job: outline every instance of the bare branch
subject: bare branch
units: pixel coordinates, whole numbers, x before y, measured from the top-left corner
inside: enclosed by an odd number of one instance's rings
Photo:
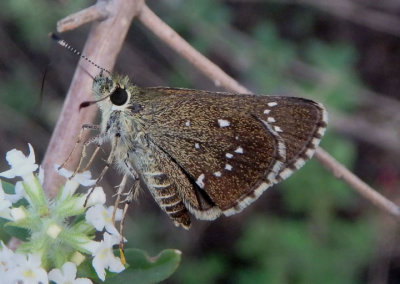
[[[399,221],[400,213],[400,208],[394,203],[387,199],[364,182],[355,175],[331,156],[327,152],[320,148],[318,148],[314,156],[329,170],[338,178],[342,179],[355,190],[361,195],[370,201],[376,206],[390,214],[395,217]]]
[[[94,21],[101,21],[105,19],[110,16],[110,12],[107,9],[106,1],[102,0],[97,2],[96,4],[78,12],[71,15],[57,22],[57,31],[60,33],[75,29],[87,23]]]
[[[145,26],[177,52],[191,63],[213,81],[217,87],[221,85],[231,90],[241,93],[249,93],[251,92],[223,71],[216,65],[196,50],[158,17],[145,5],[144,5],[138,17],[141,22]],[[215,74],[219,74],[216,77]]]
[[[233,91],[241,93],[248,93],[248,90],[239,84],[232,78],[213,63],[193,48],[182,38],[165,23],[159,18],[146,6],[144,6],[139,16],[140,21],[156,35],[162,40],[169,45],[178,53],[185,58],[212,80],[219,83],[226,88]],[[369,200],[375,205],[395,217],[400,218],[400,210],[398,206],[386,198],[362,181],[354,174],[347,169],[321,148],[318,148],[316,152],[315,157],[329,170],[337,177],[341,178],[352,188],[365,198]]]

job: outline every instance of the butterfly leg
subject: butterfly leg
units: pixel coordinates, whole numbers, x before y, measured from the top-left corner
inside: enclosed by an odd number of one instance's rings
[[[115,213],[118,207],[119,203],[124,203],[123,211],[122,216],[120,222],[120,231],[119,229],[120,237],[120,242],[119,247],[121,258],[123,260],[123,234],[124,224],[127,213],[129,206],[132,201],[136,196],[139,191],[140,182],[139,181],[139,175],[129,160],[129,152],[123,162],[126,169],[124,176],[118,188],[117,197],[114,205],[114,209],[112,217],[113,223],[115,219]],[[125,194],[123,194],[126,183],[129,176],[133,177],[134,183],[130,190]],[[125,199],[121,201],[121,195],[126,195]]]
[[[82,172],[86,171],[93,162],[100,149],[100,148],[104,141],[106,136],[104,133],[100,133],[100,134],[86,140],[83,146],[80,159],[78,165],[76,169],[71,177],[74,177],[78,172]],[[96,149],[95,149],[86,165],[83,169],[80,169],[84,159],[86,156],[86,150],[89,145],[95,143],[96,145]]]
[[[97,143],[96,145],[96,149],[95,150],[91,156],[91,157],[85,167],[81,170],[79,171],[81,172],[85,172],[90,166],[93,162],[100,149],[101,143]]]
[[[111,165],[111,164],[113,161],[115,155],[115,151],[118,144],[119,138],[119,136],[115,136],[113,140],[113,141],[110,153],[106,161],[106,164],[103,169],[96,181],[96,185],[100,182]]]
[[[101,126],[97,125],[85,124],[83,125],[82,125],[78,138],[73,148],[69,154],[66,160],[59,166],[58,170],[59,170],[65,166],[70,160],[77,147],[82,141],[82,137],[84,130],[88,129],[93,130],[99,130]]]
[[[115,150],[119,140],[119,136],[115,136],[113,140],[113,141],[110,153],[107,159],[106,164],[99,176],[96,180],[95,184],[91,187],[90,191],[86,198],[84,205],[85,207],[86,205],[88,200],[94,189],[100,182],[109,168],[114,158],[115,154]],[[96,138],[101,140],[101,136],[96,136],[98,137]]]
[[[124,241],[123,234],[124,225],[126,214],[127,216],[127,211],[131,203],[139,189],[139,179],[136,179],[134,184],[127,194],[127,196],[124,201],[124,206],[122,215],[120,223],[120,229],[119,234],[120,232],[120,239],[119,248],[121,256],[123,256]]]
[[[116,211],[119,205],[121,199],[121,195],[123,192],[125,188],[128,177],[128,174],[125,174],[121,182],[118,187],[118,190],[116,194],[116,199],[114,205],[114,207],[112,215],[112,223],[115,224],[115,217]]]
[[[102,134],[92,137],[85,141],[85,142],[83,146],[80,158],[77,166],[71,178],[75,176],[78,172],[84,172],[92,163],[95,157],[99,151],[104,137],[104,134],[100,133]],[[86,166],[81,170],[80,169],[82,165],[83,161],[86,156],[86,150],[89,145],[94,144],[92,143],[96,143],[96,148],[92,155],[91,156]]]

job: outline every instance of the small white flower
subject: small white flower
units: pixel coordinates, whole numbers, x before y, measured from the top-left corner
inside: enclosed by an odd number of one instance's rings
[[[92,264],[99,278],[104,281],[105,279],[105,269],[108,269],[109,271],[118,273],[124,270],[125,268],[121,262],[120,258],[116,257],[113,253],[113,248],[112,250],[112,246],[119,243],[119,237],[105,233],[104,234],[104,240],[100,242],[100,244],[97,249],[94,253],[94,258]]]
[[[48,276],[49,280],[56,282],[58,284],[88,284],[93,282],[89,279],[87,278],[76,278],[76,275],[77,269],[75,264],[71,262],[67,262],[61,267],[61,271],[60,269],[54,269],[49,272]]]
[[[21,151],[14,149],[8,151],[6,155],[6,159],[8,163],[11,167],[11,169],[7,171],[1,172],[0,175],[7,178],[13,178],[17,176],[25,177],[32,174],[39,166],[35,163],[35,155],[32,146],[28,143],[30,153],[27,158]]]
[[[1,244],[0,253],[0,275],[4,275],[7,271],[15,267],[15,256],[14,252],[10,249],[1,241],[0,244]]]
[[[89,194],[90,194],[89,199],[88,197],[87,205],[85,206],[89,207],[98,204],[104,204],[106,201],[106,196],[102,187],[95,187],[93,191],[93,192],[88,191],[88,192],[85,196],[86,199]]]
[[[58,235],[62,232],[62,227],[61,227],[58,225],[54,223],[50,225],[49,226],[46,231],[46,234],[52,238],[52,239],[56,239]]]
[[[94,185],[96,181],[91,179],[91,174],[88,170],[82,173],[77,173],[74,177],[70,178],[73,174],[73,172],[68,170],[64,168],[58,169],[59,167],[58,165],[54,165],[56,172],[67,179],[65,186],[64,186],[61,199],[65,199],[68,195],[69,196],[73,195],[79,186],[79,185],[88,186]]]
[[[15,208],[11,208],[11,216],[13,221],[16,222],[20,221],[26,218],[27,217],[27,213],[24,207],[22,206]]]
[[[70,259],[74,264],[78,266],[86,259],[85,255],[84,255],[81,253],[77,251],[75,251],[71,257]]]
[[[100,242],[89,240],[85,241],[87,242],[81,242],[82,244],[81,243],[80,247],[89,252],[93,255],[95,254],[95,253],[98,249],[100,245]]]
[[[23,185],[26,193],[29,197],[30,201],[34,201],[38,206],[42,205],[41,202],[43,201],[44,195],[41,187],[37,179],[33,173],[39,166],[35,163],[35,156],[34,151],[31,145],[32,144],[28,144],[29,148],[29,156],[25,156],[21,151],[14,149],[6,153],[6,159],[11,167],[11,169],[7,171],[1,172],[0,175],[7,178],[13,178],[17,176],[21,176],[24,182]]]
[[[48,278],[47,273],[41,266],[41,257],[37,254],[29,254],[28,256],[21,254],[16,253],[15,258],[16,266],[8,271],[8,274],[12,280],[11,284],[19,281],[25,284],[36,284],[40,282],[44,283],[48,283]]]
[[[105,228],[106,231],[113,235],[119,236],[119,232],[115,227],[112,221],[112,214],[114,209],[114,205],[107,208],[100,204],[98,204],[93,206],[86,211],[86,216],[85,216],[87,223],[91,224],[95,227],[97,231],[101,231]],[[115,221],[119,221],[122,217],[122,210],[117,208],[115,215]]]
[[[89,189],[87,193],[79,198],[77,205],[78,207],[82,207],[86,204],[86,208],[93,206],[97,204],[104,204],[106,201],[106,196],[104,192],[102,187],[95,187],[92,192],[92,189]]]

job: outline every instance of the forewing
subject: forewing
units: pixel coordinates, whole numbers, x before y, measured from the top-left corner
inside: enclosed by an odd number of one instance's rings
[[[148,134],[151,141],[171,156],[195,183],[198,190],[203,190],[220,209],[224,211],[236,206],[248,196],[253,195],[254,191],[262,185],[263,191],[272,184],[284,161],[283,143],[269,125],[241,107],[246,100],[240,96],[229,96],[228,100],[222,95],[213,95],[203,92],[191,91],[192,94],[181,95],[175,91],[173,95],[160,97],[158,101],[153,102],[154,115],[149,123]],[[184,92],[188,90],[178,90]]]
[[[149,138],[175,161],[191,180],[197,190],[203,190],[226,216],[240,211],[259,196],[267,188],[278,181],[286,178],[295,170],[301,167],[313,154],[325,130],[327,119],[325,110],[321,105],[309,100],[297,98],[270,96],[237,95],[182,89],[158,88],[150,88],[145,91],[156,93],[151,103],[151,110],[147,120]]]
[[[303,166],[305,162],[312,157],[325,131],[327,124],[327,113],[322,105],[313,101],[301,98],[291,97],[258,96],[255,100],[254,107],[248,106],[248,110],[260,119],[268,122],[271,126],[283,140],[285,145],[286,159],[285,163],[280,172],[277,178],[278,182],[288,177],[296,170]]]

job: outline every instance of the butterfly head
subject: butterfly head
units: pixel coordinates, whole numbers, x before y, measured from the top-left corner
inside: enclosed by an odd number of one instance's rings
[[[104,75],[102,71],[101,73],[94,78],[93,85],[93,91],[95,99],[99,105],[102,110],[119,110],[124,109],[129,102],[132,93],[128,90],[130,85],[128,78],[117,75]]]

